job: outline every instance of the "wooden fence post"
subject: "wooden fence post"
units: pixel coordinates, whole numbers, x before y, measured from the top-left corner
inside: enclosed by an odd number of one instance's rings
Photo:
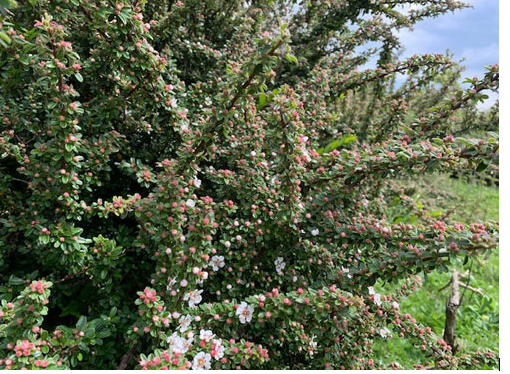
[[[455,343],[455,337],[456,317],[457,310],[460,305],[459,288],[459,273],[455,270],[452,276],[452,294],[448,299],[446,303],[446,316],[444,334],[444,339],[449,346],[451,346],[453,355],[457,351],[457,346]]]

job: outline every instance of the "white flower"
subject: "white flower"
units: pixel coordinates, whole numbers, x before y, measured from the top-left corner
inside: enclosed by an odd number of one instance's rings
[[[374,296],[374,303],[379,306],[382,304],[381,297],[381,295],[376,293]]]
[[[202,183],[202,181],[200,179],[196,178],[194,178],[193,183],[196,186],[194,187],[200,188],[200,187]]]
[[[286,264],[283,260],[283,258],[282,257],[278,257],[274,262],[276,268],[276,272],[280,275],[284,274],[283,273],[282,270],[285,268]]]
[[[181,126],[181,130],[184,131],[184,132],[189,130],[189,128],[187,124],[182,124]]]
[[[317,342],[315,341],[316,335],[313,335],[309,342],[309,348],[310,346],[309,353],[312,356],[317,347]]]
[[[169,348],[172,352],[181,354],[186,353],[189,348],[185,348],[184,344],[186,340],[178,335],[175,331],[171,336],[167,338],[167,343],[169,343]]]
[[[170,103],[171,107],[175,108],[177,105],[177,100],[174,98],[173,97],[170,101]]]
[[[212,267],[213,271],[218,271],[220,267],[221,268],[225,266],[224,257],[222,256],[216,256],[216,255],[212,257],[210,262],[209,263],[210,266]]]
[[[199,336],[201,340],[206,340],[204,341],[209,342],[214,337],[214,333],[210,330],[205,330],[201,329],[200,332],[200,336]]]
[[[185,204],[187,204],[185,205],[192,208],[196,205],[195,204],[194,200],[190,199],[188,199]]]
[[[379,331],[380,335],[384,338],[387,338],[390,333],[390,330],[386,327],[385,327]]]
[[[183,346],[182,350],[184,350],[180,353],[184,353],[188,352],[191,347],[193,343],[193,334],[191,334],[191,337],[186,340],[183,339],[182,346]]]
[[[375,292],[374,288],[372,287],[368,287],[369,295],[374,295],[374,303],[379,306],[382,304],[381,297],[381,295]]]
[[[230,241],[225,241],[224,245],[225,245],[226,248],[230,248],[231,246],[231,245]]]
[[[224,354],[225,348],[222,344],[222,339],[214,339],[213,342],[212,353],[212,357],[217,360],[218,360],[224,357]]]
[[[185,315],[187,316],[181,316],[179,320],[179,331],[182,333],[186,331],[190,325],[192,321],[192,317],[189,315]]]
[[[311,161],[311,157],[309,155],[308,150],[307,152],[306,148],[302,148],[301,150],[303,154],[306,161],[306,162],[310,162]]]
[[[319,233],[319,229],[316,228],[311,231],[312,236],[317,236]]]
[[[173,334],[166,339],[166,342],[170,344],[170,346],[171,346],[175,345],[178,340],[180,338],[175,331]]]
[[[243,301],[239,306],[236,311],[236,315],[238,316],[241,323],[244,324],[251,321],[254,312],[254,308]]]
[[[198,304],[201,302],[202,298],[201,293],[204,291],[202,290],[194,290],[189,293],[185,294],[184,298],[183,299],[188,302],[189,307],[193,308]]]
[[[254,157],[256,156],[256,152],[255,151],[251,151],[250,154],[253,158]]]
[[[347,274],[347,276],[348,278],[352,278],[352,275],[348,273],[350,272],[349,268],[346,268],[342,267],[342,272],[346,274]]]
[[[194,357],[193,361],[192,368],[194,370],[207,370],[211,368],[211,355],[204,352],[200,352]]]
[[[398,309],[399,307],[399,303],[395,301],[392,303],[393,308]]]
[[[175,284],[176,283],[176,279],[175,277],[171,279],[170,279],[168,284],[167,286],[167,290],[170,291]]]

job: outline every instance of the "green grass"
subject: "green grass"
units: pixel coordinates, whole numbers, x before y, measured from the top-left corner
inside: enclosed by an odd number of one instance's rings
[[[459,353],[474,351],[485,347],[499,352],[499,250],[495,250],[488,258],[482,258],[473,262],[469,285],[482,291],[482,296],[467,289],[461,306],[458,310],[456,330]],[[427,209],[444,213],[453,207],[458,207],[450,216],[463,223],[495,221],[499,219],[499,192],[497,187],[491,187],[435,174],[423,177],[419,180],[401,182]],[[422,276],[423,286],[400,304],[401,311],[412,315],[423,325],[430,326],[437,335],[442,337],[445,320],[445,303],[449,295],[450,287],[440,291],[451,279],[451,273],[432,272],[426,278]],[[407,368],[412,368],[413,364],[427,361],[420,351],[412,346],[410,342],[402,339],[393,338],[385,341],[381,340],[375,343],[375,356],[380,358],[382,363],[397,362]],[[460,260],[452,264],[461,274],[468,273],[470,263],[464,266]],[[378,286],[383,294],[386,287]],[[468,279],[462,279],[466,284]]]

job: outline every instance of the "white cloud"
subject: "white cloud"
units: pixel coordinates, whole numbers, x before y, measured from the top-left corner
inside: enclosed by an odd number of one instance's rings
[[[435,50],[434,45],[442,42],[442,36],[436,34],[428,29],[419,27],[415,27],[415,30],[407,30],[409,29],[401,30],[398,34],[398,36],[405,48],[404,56],[409,56],[415,54],[428,53],[432,53],[432,50]]]
[[[498,9],[499,7],[499,0],[463,0],[464,2],[469,4],[475,7],[475,8],[479,8],[483,7],[486,8],[494,8]]]
[[[489,45],[477,48],[465,48],[460,57],[464,58],[469,65],[478,65],[481,67],[485,65],[496,63],[499,61],[499,47],[498,43],[491,43]]]

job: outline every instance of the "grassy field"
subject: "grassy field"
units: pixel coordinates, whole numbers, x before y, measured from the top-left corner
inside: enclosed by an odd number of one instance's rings
[[[499,249],[485,259],[481,259],[473,264],[469,284],[473,287],[480,290],[482,294],[467,290],[462,304],[458,311],[456,333],[459,346],[459,353],[473,351],[482,348],[488,348],[499,352]],[[463,223],[492,221],[499,219],[499,192],[497,187],[492,187],[449,178],[443,175],[431,175],[418,181],[404,182],[405,186],[412,189],[415,197],[425,206],[435,210],[444,212],[453,207],[457,207],[451,216]],[[440,273],[434,272],[425,279],[422,275],[423,287],[412,294],[410,298],[401,304],[401,311],[412,315],[421,323],[432,328],[437,335],[442,337],[445,320],[445,304],[450,292],[450,287],[440,291],[451,279],[451,273]],[[388,341],[380,341],[376,343],[376,357],[380,357],[383,363],[396,362],[410,369],[414,363],[426,361],[417,348],[410,347],[410,343],[400,339],[394,338]],[[459,261],[453,264],[462,273],[468,274],[469,264],[464,265]],[[379,290],[384,293],[384,288],[379,285]],[[467,279],[462,280],[467,284]]]

